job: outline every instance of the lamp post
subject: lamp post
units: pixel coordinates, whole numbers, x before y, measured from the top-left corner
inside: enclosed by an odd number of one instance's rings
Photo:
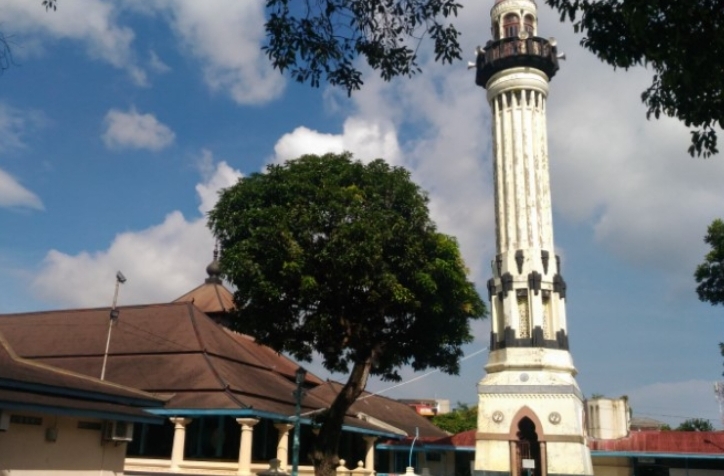
[[[113,324],[118,320],[119,312],[116,307],[119,289],[120,284],[127,282],[125,276],[118,270],[116,277],[115,289],[112,307],[110,312],[110,316],[107,336],[107,340],[104,355],[101,372],[100,380],[104,380],[110,343]]]
[[[295,399],[295,407],[294,430],[292,453],[292,471],[291,476],[298,476],[299,457],[300,435],[301,402],[303,395],[303,386],[306,376],[306,370],[300,366],[295,373],[296,390],[292,393]]]

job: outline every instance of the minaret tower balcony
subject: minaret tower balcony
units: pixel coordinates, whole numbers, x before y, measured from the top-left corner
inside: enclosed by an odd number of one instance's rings
[[[557,50],[555,41],[539,37],[530,37],[528,33],[524,31],[517,37],[502,38],[496,41],[489,41],[484,48],[478,48],[476,60],[476,85],[487,88],[488,81],[497,73],[508,69],[520,67],[534,68],[545,73],[550,81],[559,68]]]

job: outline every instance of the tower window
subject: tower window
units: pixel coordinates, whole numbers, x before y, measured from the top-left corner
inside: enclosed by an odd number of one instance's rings
[[[500,33],[499,26],[498,22],[494,22],[493,25],[492,30],[493,36],[496,41],[500,39]]]
[[[547,297],[544,296],[542,299],[543,315],[543,333],[544,339],[548,340],[552,339],[552,330],[551,307],[551,302],[550,295]]]
[[[505,37],[509,38],[518,36],[520,28],[520,20],[518,16],[512,13],[506,15],[503,20],[503,29]]]
[[[531,36],[535,35],[534,34],[535,18],[531,15],[529,14],[524,17],[524,31],[525,31]]]
[[[530,316],[528,299],[528,295],[517,295],[517,300],[519,319],[519,334],[521,338],[531,338],[531,331]]]

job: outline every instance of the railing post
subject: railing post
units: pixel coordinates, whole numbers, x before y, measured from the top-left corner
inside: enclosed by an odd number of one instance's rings
[[[184,460],[185,436],[186,425],[190,423],[192,419],[180,417],[171,417],[170,420],[174,425],[174,433],[171,458],[171,469],[175,470],[179,469],[179,464]]]
[[[237,418],[236,420],[240,427],[240,448],[239,453],[237,474],[247,476],[251,474],[252,450],[253,428],[259,421],[258,419],[250,418]]]
[[[278,439],[276,457],[279,461],[281,470],[286,471],[289,460],[288,456],[289,450],[289,433],[292,428],[294,428],[294,425],[286,423],[278,423],[274,425],[278,431]]]

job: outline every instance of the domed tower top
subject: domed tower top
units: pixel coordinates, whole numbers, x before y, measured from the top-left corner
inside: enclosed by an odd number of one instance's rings
[[[211,263],[207,266],[206,270],[208,277],[205,281],[206,283],[221,284],[222,282],[221,277],[221,268],[220,264],[218,260],[218,248],[215,248],[213,254],[213,259]]]
[[[497,0],[491,10],[491,38],[484,47],[477,47],[476,70],[476,84],[485,88],[492,76],[503,70],[518,67],[531,67],[543,71],[550,80],[559,68],[555,40],[540,37],[537,25],[537,6],[533,0]]]
[[[511,37],[518,37],[520,33],[524,31],[530,36],[536,36],[537,32],[537,4],[532,0],[496,0],[495,4],[491,10],[492,35],[494,40]]]
[[[206,269],[208,277],[206,278],[204,283],[173,301],[176,302],[191,302],[197,307],[218,323],[229,327],[230,319],[230,314],[234,307],[233,293],[224,286],[221,276],[221,268],[218,258],[219,253],[218,248],[214,248],[213,259]]]

